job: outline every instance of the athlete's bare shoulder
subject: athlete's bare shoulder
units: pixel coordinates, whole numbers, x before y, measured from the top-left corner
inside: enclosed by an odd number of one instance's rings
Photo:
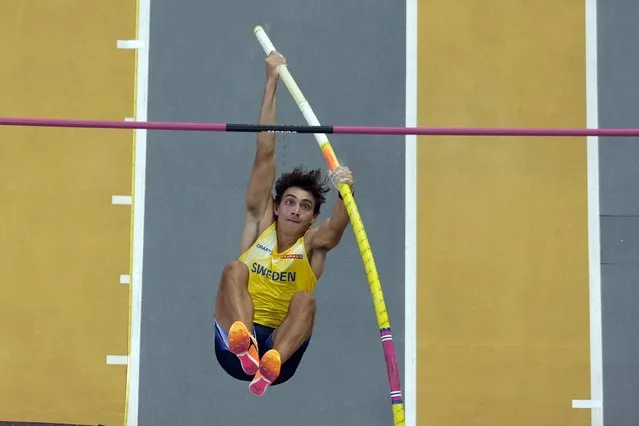
[[[259,221],[254,221],[251,217],[247,217],[245,221],[244,227],[242,232],[240,252],[242,253],[249,249],[257,240],[264,231],[275,222],[275,217],[269,209]]]
[[[320,228],[318,227],[310,228],[304,236],[304,245],[310,266],[316,278],[318,281],[323,273],[327,256],[328,250],[318,247],[314,247],[312,244],[312,239]]]

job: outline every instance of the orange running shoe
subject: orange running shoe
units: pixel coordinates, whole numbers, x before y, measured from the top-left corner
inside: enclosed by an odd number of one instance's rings
[[[257,342],[254,336],[249,331],[246,325],[241,321],[236,321],[231,326],[228,333],[229,350],[237,356],[240,360],[243,371],[249,375],[253,375],[257,373],[259,368],[259,354]]]
[[[260,362],[259,369],[249,386],[249,390],[255,395],[259,396],[263,395],[269,385],[277,379],[280,373],[281,365],[281,360],[279,352],[275,349],[271,349],[265,353]]]

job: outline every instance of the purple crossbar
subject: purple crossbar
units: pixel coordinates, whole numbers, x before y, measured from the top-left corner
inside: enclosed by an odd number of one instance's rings
[[[338,134],[383,135],[427,135],[450,136],[553,136],[558,137],[601,136],[611,136],[634,137],[639,136],[639,129],[574,129],[566,128],[562,129],[542,128],[537,129],[523,128],[444,128],[410,127],[368,126],[333,126],[333,133]]]
[[[542,128],[535,129],[521,128],[440,128],[418,127],[364,126],[309,126],[287,125],[271,125],[215,123],[179,122],[155,122],[59,119],[8,117],[0,117],[0,126],[21,126],[87,128],[164,130],[177,131],[258,132],[293,133],[314,134],[320,133],[329,134],[388,135],[422,135],[445,136],[539,136],[572,137],[599,136],[624,137],[639,137],[639,129],[635,128],[621,129],[574,129],[566,128],[562,129]]]

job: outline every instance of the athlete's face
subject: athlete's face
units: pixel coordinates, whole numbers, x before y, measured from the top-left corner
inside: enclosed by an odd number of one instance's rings
[[[303,232],[314,222],[317,216],[314,213],[314,199],[311,193],[299,188],[294,187],[286,190],[279,205],[275,207],[275,212],[278,217],[278,224],[283,227],[292,231],[298,231]]]

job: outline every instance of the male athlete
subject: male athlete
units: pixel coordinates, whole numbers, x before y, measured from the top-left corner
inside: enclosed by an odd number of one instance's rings
[[[349,220],[344,204],[338,199],[329,218],[321,226],[310,228],[317,218],[329,188],[319,169],[308,171],[298,168],[280,176],[276,182],[275,134],[270,131],[257,134],[257,147],[246,195],[246,214],[239,259],[231,261],[224,268],[216,298],[215,315],[215,351],[218,362],[229,375],[237,379],[250,382],[249,389],[254,395],[262,395],[268,386],[283,383],[293,376],[309,343],[313,329],[315,310],[314,288],[324,269],[327,253],[339,243]],[[259,124],[274,124],[276,119],[276,90],[279,78],[278,67],[287,62],[281,54],[274,52],[266,57],[266,80],[259,120]],[[345,183],[352,187],[352,174],[347,167],[339,167],[330,176],[335,186]],[[275,183],[275,197],[271,196]]]

